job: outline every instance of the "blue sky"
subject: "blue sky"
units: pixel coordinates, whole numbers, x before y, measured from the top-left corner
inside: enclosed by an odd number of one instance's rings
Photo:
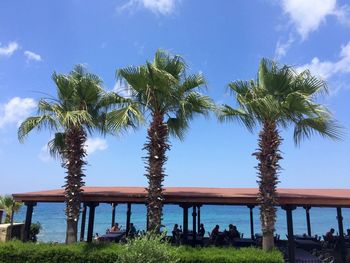
[[[337,119],[349,130],[350,126],[350,87],[350,4],[344,0],[275,0],[238,1],[180,0],[58,1],[21,1],[5,0],[0,3],[0,194],[62,187],[64,172],[59,163],[48,156],[45,146],[52,134],[45,132],[33,132],[24,144],[18,143],[16,135],[18,123],[26,117],[35,113],[36,101],[47,94],[55,95],[55,88],[51,79],[52,72],[68,73],[75,64],[82,63],[104,80],[104,87],[108,90],[116,89],[115,70],[121,67],[140,64],[151,58],[158,47],[184,56],[192,72],[203,72],[209,84],[207,93],[218,103],[234,103],[225,90],[228,82],[240,79],[251,79],[255,77],[259,60],[263,57],[273,58],[301,69],[308,68],[315,74],[327,80],[331,94],[322,100],[334,113]],[[212,116],[208,119],[198,118],[193,123],[183,143],[171,138],[172,147],[166,167],[168,176],[165,181],[165,186],[250,187],[256,187],[256,160],[251,155],[257,144],[257,131],[252,135],[237,124],[221,124]],[[293,187],[346,188],[350,186],[350,143],[348,135],[342,142],[327,141],[317,136],[297,148],[293,145],[291,130],[282,132],[284,139],[282,147],[283,156],[280,187]],[[88,147],[89,151],[86,182],[89,185],[145,186],[142,147],[146,137],[146,128],[116,137],[101,138],[96,135],[89,139]]]

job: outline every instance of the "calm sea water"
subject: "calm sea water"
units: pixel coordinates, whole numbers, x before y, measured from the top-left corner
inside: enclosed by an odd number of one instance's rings
[[[201,207],[201,220],[205,227],[207,233],[218,223],[221,229],[227,229],[230,223],[236,225],[241,233],[246,237],[250,237],[249,208],[241,206],[212,206],[209,205]],[[64,242],[66,225],[65,221],[64,204],[60,203],[39,203],[34,209],[33,218],[33,222],[40,222],[43,228],[38,237],[39,241],[50,242]],[[325,233],[332,227],[338,230],[335,208],[314,208],[310,209],[312,229],[313,234],[321,235]],[[100,204],[96,209],[94,231],[102,235],[108,227],[109,229],[111,222],[111,205],[107,204]],[[182,209],[176,205],[166,205],[164,209],[164,215],[163,224],[170,231],[175,223],[182,225]],[[132,205],[132,211],[131,220],[139,231],[146,228],[146,209],[145,205]],[[293,211],[294,234],[302,234],[306,232],[306,221],[305,210],[301,207]],[[280,234],[282,239],[287,233],[285,211],[278,209],[278,216],[276,228],[276,233]],[[126,216],[126,205],[121,204],[116,207],[116,221],[125,228]],[[256,206],[254,210],[254,215],[255,233],[260,232],[259,210]],[[344,229],[350,228],[350,209],[343,209],[344,225]],[[25,218],[25,206],[15,216],[15,222],[22,222]],[[192,225],[191,208],[189,211],[189,229],[192,229]]]

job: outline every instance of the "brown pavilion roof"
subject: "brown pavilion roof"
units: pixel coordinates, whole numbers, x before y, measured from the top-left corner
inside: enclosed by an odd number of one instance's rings
[[[165,203],[170,204],[209,204],[232,205],[250,205],[258,204],[257,197],[257,188],[210,188],[188,187],[166,187],[164,193]],[[350,189],[290,189],[280,188],[278,191],[280,205],[295,205],[302,206],[306,205],[335,207],[337,206],[350,207]],[[121,203],[145,203],[146,193],[144,187],[84,187],[84,191],[82,194],[82,202]],[[28,202],[64,202],[64,194],[63,189],[52,190],[17,194],[13,194],[15,201]]]

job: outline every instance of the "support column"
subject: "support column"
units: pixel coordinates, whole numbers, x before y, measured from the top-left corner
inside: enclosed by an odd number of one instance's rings
[[[24,230],[24,241],[29,241],[30,230],[32,219],[33,209],[35,205],[36,207],[36,202],[25,202],[26,207],[27,205],[26,216]]]
[[[201,222],[201,217],[200,219],[201,214],[200,213],[200,209],[201,205],[198,205],[197,208],[197,233],[199,233],[200,226]]]
[[[130,229],[131,217],[131,203],[127,203],[127,211],[126,226],[126,235],[128,235]]]
[[[84,241],[85,230],[86,218],[86,214],[87,206],[85,202],[83,205],[82,212],[81,225],[80,236],[80,240],[81,242]]]
[[[189,206],[186,204],[184,204],[179,206],[183,208],[183,239],[185,243],[187,242],[188,230],[188,210]]]
[[[342,211],[341,207],[337,207],[337,219],[338,223],[339,237],[339,246],[341,254],[342,262],[346,263],[346,252],[347,252],[344,246],[344,233],[343,222]]]
[[[10,223],[10,227],[9,231],[10,232],[9,234],[11,240],[12,238],[13,227],[14,219],[14,215],[15,211],[14,210],[15,203],[14,201],[12,207],[11,212]]]
[[[90,243],[91,243],[93,238],[94,219],[95,215],[95,208],[100,204],[96,203],[88,203],[87,205],[89,208],[89,218],[88,225],[87,242]]]
[[[197,215],[196,210],[196,205],[193,205],[193,210],[192,214],[193,220],[193,228],[192,226],[193,232],[192,231],[193,239],[193,246],[195,246],[196,240],[196,222],[197,224],[196,215]]]
[[[148,232],[149,228],[149,221],[148,210],[148,206],[146,203],[146,229]]]
[[[254,232],[254,227],[253,212],[253,208],[256,206],[252,205],[248,205],[248,207],[250,211],[250,225],[251,239],[255,239]]]
[[[304,207],[306,214],[307,231],[308,236],[311,236],[312,235],[311,230],[310,216],[310,212],[311,206],[304,206]]]
[[[293,220],[292,211],[296,209],[296,206],[288,205],[281,208],[286,211],[287,222],[288,238],[288,250],[289,262],[291,263],[295,263],[295,245],[294,241],[293,224]]]
[[[4,212],[4,210],[0,209],[0,225],[2,223],[2,219]]]
[[[112,217],[111,226],[112,228],[115,224],[115,212],[117,204],[116,203],[112,203]]]

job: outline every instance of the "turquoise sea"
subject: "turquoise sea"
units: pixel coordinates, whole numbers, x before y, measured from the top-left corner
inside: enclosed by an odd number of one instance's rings
[[[206,232],[211,231],[215,224],[219,224],[221,230],[227,229],[230,223],[236,225],[241,233],[244,233],[244,237],[250,237],[249,212],[249,208],[242,206],[214,206],[208,205],[201,207],[201,220],[205,226]],[[50,242],[64,242],[66,225],[65,224],[64,204],[60,203],[40,203],[34,208],[33,222],[40,222],[43,228],[38,237],[39,241]],[[312,233],[320,235],[324,234],[332,227],[338,230],[335,208],[311,208],[310,213],[311,217]],[[100,204],[96,209],[94,231],[100,234],[105,233],[106,229],[110,227],[112,206],[108,204]],[[176,205],[166,205],[164,209],[164,215],[163,224],[170,231],[175,223],[182,225],[182,209]],[[131,220],[139,231],[146,228],[146,209],[145,205],[132,205],[132,211]],[[306,221],[305,210],[302,208],[298,208],[293,211],[294,234],[302,234],[306,232]],[[285,211],[279,209],[276,229],[276,233],[280,234],[281,238],[285,238],[286,232],[286,222]],[[124,229],[126,220],[126,205],[120,203],[116,208],[116,220]],[[350,228],[350,209],[347,208],[342,210],[344,219],[344,229]],[[259,213],[258,206],[254,210],[255,233],[260,232]],[[22,222],[25,218],[25,206],[15,216],[15,222]],[[192,208],[189,211],[189,229],[192,229]]]

